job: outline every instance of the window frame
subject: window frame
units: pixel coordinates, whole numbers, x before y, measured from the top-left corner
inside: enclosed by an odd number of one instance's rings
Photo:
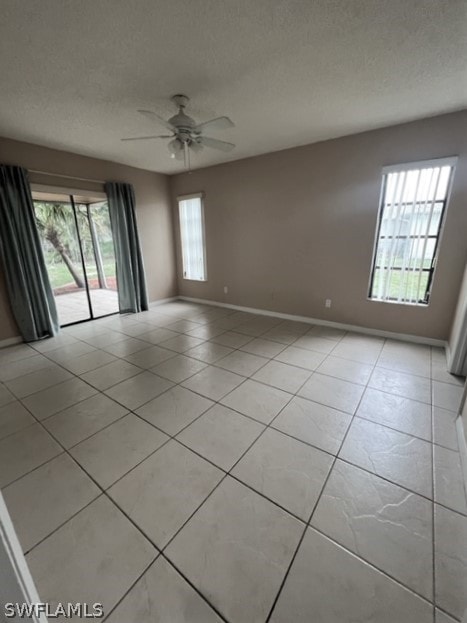
[[[427,308],[430,303],[432,283],[437,265],[440,242],[444,231],[445,217],[451,193],[458,158],[458,156],[447,157],[392,165],[384,166],[381,171],[382,179],[378,212],[376,232],[374,241],[367,299],[372,302],[415,306]],[[429,273],[424,295],[424,298],[417,301],[390,299],[383,299],[372,297],[372,292],[375,274],[378,249],[385,205],[385,199],[388,177],[389,173],[398,173],[420,169],[443,167],[451,167],[445,198],[438,201],[434,197],[434,203],[442,203],[439,224],[436,235],[428,235],[424,238],[436,240],[430,267],[420,271]],[[391,270],[402,270],[402,268],[395,268]],[[396,236],[397,239],[405,236]]]
[[[184,280],[204,283],[208,281],[207,260],[206,235],[205,234],[205,217],[204,202],[205,192],[198,192],[196,193],[192,193],[185,195],[180,195],[176,197],[178,213],[180,247],[180,251],[182,264],[182,277]],[[203,264],[204,278],[195,278],[186,276],[183,247],[182,224],[180,213],[180,202],[192,199],[200,199],[201,230],[202,236],[201,235],[203,254]]]

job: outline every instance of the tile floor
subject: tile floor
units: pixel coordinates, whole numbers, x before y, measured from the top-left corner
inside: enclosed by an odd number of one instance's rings
[[[226,621],[234,623],[434,623],[459,622],[467,605],[467,511],[454,421],[464,381],[447,374],[443,350],[185,302],[171,302],[141,314],[108,318],[67,328],[58,337],[30,345],[18,345],[0,351],[0,484],[40,595],[45,602],[102,602],[108,623],[204,623]]]

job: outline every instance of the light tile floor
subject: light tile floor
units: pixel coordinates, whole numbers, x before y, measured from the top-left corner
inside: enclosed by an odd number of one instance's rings
[[[18,345],[0,351],[0,484],[43,602],[102,602],[108,623],[266,623],[397,623],[459,622],[467,605],[467,511],[454,420],[464,381],[448,374],[443,350],[185,302],[171,302],[141,314],[108,318],[67,328],[58,337],[29,345]]]

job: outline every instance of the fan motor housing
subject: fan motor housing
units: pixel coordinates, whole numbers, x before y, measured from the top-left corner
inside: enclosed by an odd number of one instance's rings
[[[192,118],[181,111],[175,115],[168,120],[170,124],[171,124],[179,129],[190,129],[195,127],[195,122]]]
[[[177,138],[183,143],[191,141],[192,138],[191,133],[189,129],[181,128],[177,128]]]
[[[169,119],[169,123],[181,130],[194,128],[196,124],[192,118],[185,114],[184,109],[188,103],[190,99],[186,96],[181,94],[177,94],[171,98],[174,103],[179,107],[178,113]]]

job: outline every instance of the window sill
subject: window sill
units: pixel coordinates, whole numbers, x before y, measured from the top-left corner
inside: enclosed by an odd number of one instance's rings
[[[389,300],[379,299],[368,297],[366,300],[375,303],[381,303],[394,305],[411,306],[413,307],[428,308],[431,302],[425,303],[420,303],[405,301],[395,301]]]

